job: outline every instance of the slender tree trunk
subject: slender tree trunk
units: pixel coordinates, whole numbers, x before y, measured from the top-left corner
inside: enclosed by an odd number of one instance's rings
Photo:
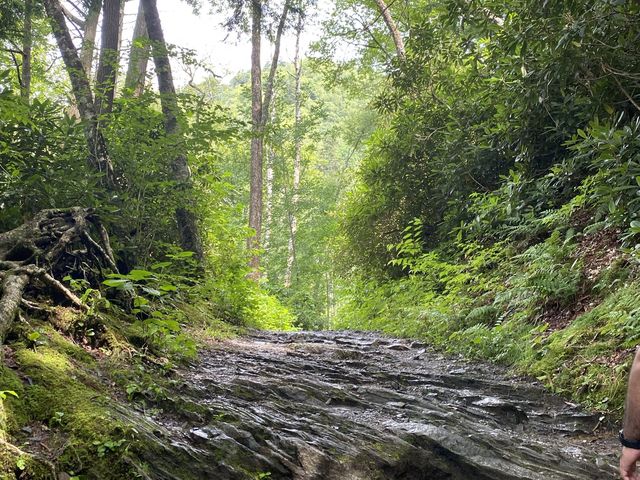
[[[95,42],[102,3],[101,0],[91,0],[87,16],[85,22],[80,56],[82,65],[86,74],[87,78],[91,77],[95,47]]]
[[[263,114],[260,52],[261,54],[261,31],[262,9],[261,0],[252,0],[252,32],[251,39],[252,43],[251,60],[252,110],[252,128],[251,151],[250,182],[249,227],[254,230],[254,235],[248,239],[248,248],[253,251],[249,266],[252,270],[250,276],[257,281],[260,277],[260,258],[256,251],[260,246],[262,219],[262,206],[263,200],[262,196],[263,180],[262,168],[263,150]]]
[[[277,28],[274,47],[274,51],[263,99],[263,95],[261,77],[262,73],[260,60],[261,46],[261,31],[262,9],[261,0],[252,0],[252,52],[251,56],[252,110],[252,116],[253,132],[251,144],[251,173],[249,217],[249,225],[256,234],[248,240],[248,248],[255,251],[260,248],[261,242],[263,195],[263,175],[264,137],[265,128],[269,118],[279,57],[281,40],[290,6],[290,0],[286,0],[283,9]],[[260,259],[258,253],[253,253],[250,262],[251,272],[250,276],[256,280],[260,278]]]
[[[270,246],[273,205],[273,186],[274,176],[273,161],[274,153],[273,149],[270,145],[268,148],[266,167],[266,207],[265,212],[264,245],[265,250],[268,251]]]
[[[80,116],[85,125],[85,133],[89,149],[89,162],[96,169],[104,174],[106,184],[110,186],[116,185],[116,179],[105,141],[100,131],[97,116],[94,105],[90,84],[69,32],[59,0],[43,0],[44,5],[51,24],[52,30],[64,61],[66,69],[71,81],[72,89]]]
[[[112,110],[115,93],[118,65],[119,61],[120,27],[121,12],[123,0],[104,0],[103,5],[103,18],[101,36],[101,48],[96,80],[95,98],[96,106],[96,112],[99,116],[105,113],[110,113]]]
[[[405,57],[405,49],[403,40],[395,22],[392,17],[389,8],[385,3],[384,0],[375,0],[377,5],[391,35],[393,39],[398,57],[403,58]]]
[[[144,89],[149,56],[149,44],[142,2],[140,2],[132,39],[132,43],[128,67],[125,82],[125,89],[130,92],[136,97],[140,96]]]
[[[270,108],[274,94],[275,80],[279,59],[281,40],[290,7],[290,1],[286,0],[283,9],[276,32],[274,43],[274,50],[269,74],[266,85],[263,106],[263,111],[262,128],[264,129],[268,121],[270,114]]]
[[[162,111],[164,116],[165,130],[167,136],[181,136],[180,127],[178,123],[178,104],[165,40],[157,7],[156,0],[142,0],[148,36],[152,44],[152,51],[160,94]],[[183,204],[176,208],[176,220],[182,247],[186,250],[193,251],[200,261],[204,256],[203,249],[194,212]],[[174,159],[172,163],[173,176],[180,189],[186,192],[192,188],[191,181],[191,174],[185,154],[181,152]],[[182,197],[181,202],[186,201]]]
[[[32,24],[33,0],[25,0],[25,12],[23,38],[22,53],[22,69],[21,96],[28,102],[30,98],[31,90],[31,70],[32,42]]]
[[[288,244],[288,253],[284,284],[287,288],[291,287],[293,271],[296,255],[296,236],[298,227],[297,222],[297,208],[299,200],[299,192],[301,164],[302,139],[301,124],[301,91],[302,65],[300,55],[300,40],[302,29],[302,16],[300,14],[297,27],[294,65],[295,69],[295,126],[294,130],[295,140],[295,148],[293,174],[292,197],[290,219],[290,232]]]

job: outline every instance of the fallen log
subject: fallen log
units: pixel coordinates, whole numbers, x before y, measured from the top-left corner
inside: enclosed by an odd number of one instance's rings
[[[86,310],[87,306],[69,289],[58,279],[68,274],[72,266],[80,262],[118,272],[106,230],[92,209],[74,207],[67,209],[44,210],[35,215],[33,219],[14,229],[0,234],[0,345],[2,344],[23,303],[34,303],[24,298],[29,286],[36,286],[40,290],[44,287],[67,303],[81,310]],[[94,230],[97,234],[98,241],[93,236]]]

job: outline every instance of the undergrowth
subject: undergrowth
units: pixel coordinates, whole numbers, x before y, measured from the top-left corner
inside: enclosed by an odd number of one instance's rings
[[[378,330],[397,336],[420,338],[447,352],[463,354],[469,358],[485,359],[512,366],[517,373],[533,376],[555,391],[616,417],[621,416],[624,401],[626,380],[634,348],[640,341],[640,283],[634,254],[621,246],[622,236],[602,225],[596,229],[590,221],[582,229],[570,225],[579,210],[565,206],[559,210],[545,213],[544,218],[532,218],[523,223],[522,232],[529,223],[533,234],[526,237],[509,235],[484,244],[468,238],[425,253],[420,246],[420,224],[416,221],[407,228],[402,243],[390,247],[396,255],[392,263],[408,272],[405,277],[393,280],[380,280],[373,277],[353,276],[341,292],[341,304],[334,321],[334,328]],[[545,225],[545,229],[533,227]]]
[[[192,408],[180,403],[175,376],[176,367],[195,360],[198,348],[243,333],[247,328],[292,330],[293,316],[285,307],[244,276],[209,280],[198,270],[189,253],[170,254],[163,262],[131,270],[128,274],[110,274],[100,287],[69,277],[64,280],[90,306],[86,314],[67,308],[46,306],[20,317],[3,350],[3,361],[0,365],[0,478],[54,478],[62,472],[77,480],[93,478],[107,479],[140,477],[145,467],[137,458],[136,451],[153,448],[128,416],[122,414],[123,404],[148,413]],[[233,297],[225,292],[235,288]]]

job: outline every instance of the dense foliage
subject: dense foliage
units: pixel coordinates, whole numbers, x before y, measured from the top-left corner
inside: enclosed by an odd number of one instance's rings
[[[101,261],[110,256],[88,241],[67,244],[56,265],[41,264],[60,275],[57,296],[38,282],[26,287],[11,319],[6,361],[0,367],[0,436],[17,443],[34,424],[44,425],[68,444],[55,458],[63,471],[87,473],[103,478],[124,478],[133,471],[127,449],[135,449],[136,433],[110,417],[117,401],[127,398],[144,410],[174,404],[172,367],[195,356],[198,346],[248,327],[272,329],[365,328],[424,339],[444,350],[511,364],[557,390],[605,411],[620,413],[630,353],[640,338],[640,2],[629,0],[598,1],[460,0],[390,2],[339,0],[324,21],[325,37],[315,42],[314,57],[282,61],[274,79],[273,99],[264,125],[253,127],[251,74],[244,70],[225,82],[213,76],[177,90],[164,77],[158,94],[150,73],[134,89],[112,82],[117,94],[111,110],[87,111],[72,67],[58,60],[60,35],[52,37],[56,0],[33,0],[30,27],[24,2],[12,0],[0,4],[0,236],[26,223],[43,210],[83,207],[102,222],[101,245],[113,247],[113,265]],[[260,252],[250,251],[245,240],[255,234],[248,227],[250,142],[264,140],[264,217]],[[130,47],[194,65],[193,53],[137,37]],[[232,16],[226,28],[247,31],[247,2],[209,2]],[[0,472],[26,469],[32,475],[42,466],[34,455],[12,450]],[[23,257],[0,258],[0,302],[7,295],[6,279],[20,275]],[[184,219],[192,214],[203,252],[183,248]],[[283,32],[303,31],[305,2],[294,2]],[[273,33],[282,6],[265,6],[264,30]],[[32,42],[30,87],[25,89],[25,42]],[[87,26],[95,2],[82,2],[74,10]],[[247,264],[260,254],[261,278]],[[405,39],[402,48],[393,39],[393,28]],[[396,25],[380,19],[390,12]],[[60,14],[62,26],[75,24]]]
[[[174,114],[179,128],[167,130],[167,93],[158,94],[150,80],[139,94],[119,88],[112,110],[99,113],[96,124],[118,181],[111,182],[92,160],[89,120],[79,118],[77,90],[72,89],[65,65],[46,57],[57,49],[50,39],[51,25],[39,1],[34,3],[31,36],[33,44],[30,95],[23,95],[25,55],[20,46],[26,29],[24,2],[4,2],[0,8],[0,235],[20,227],[44,210],[61,211],[74,207],[89,209],[106,231],[83,232],[91,240],[69,242],[54,260],[38,257],[30,268],[45,267],[64,296],[57,296],[37,282],[23,292],[29,299],[15,315],[6,306],[13,273],[31,258],[8,254],[0,260],[0,322],[9,324],[8,346],[3,351],[12,361],[0,364],[0,476],[18,469],[33,478],[46,478],[40,456],[15,447],[34,424],[50,425],[54,442],[65,437],[65,445],[54,458],[59,470],[102,478],[130,478],[137,467],[125,453],[136,441],[136,433],[113,415],[115,404],[123,396],[147,409],[151,403],[170,402],[171,374],[176,364],[194,358],[197,347],[217,337],[236,334],[241,328],[292,329],[295,319],[286,306],[250,279],[245,239],[250,233],[242,220],[242,206],[233,201],[234,191],[222,159],[234,143],[245,139],[245,125],[231,107],[190,92],[177,93]],[[204,248],[203,258],[182,248],[178,212],[185,205],[195,216]],[[183,157],[192,174],[187,184],[176,176],[175,159]],[[32,389],[23,385],[20,375],[30,378]],[[64,308],[72,298],[79,309]],[[100,260],[113,255],[113,265]]]
[[[621,408],[624,395],[624,378],[630,349],[637,342],[637,247],[640,222],[640,183],[638,130],[640,6],[635,2],[452,2],[424,3],[411,12],[406,60],[396,59],[390,74],[390,85],[376,100],[384,124],[375,133],[341,217],[342,238],[341,255],[349,255],[348,265],[357,265],[356,283],[350,278],[335,325],[382,329],[397,334],[422,336],[447,349],[515,364],[557,389],[603,408]]]

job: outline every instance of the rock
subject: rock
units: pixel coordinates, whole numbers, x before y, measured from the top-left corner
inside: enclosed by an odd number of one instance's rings
[[[392,344],[385,347],[390,350],[401,351],[406,351],[411,349],[411,347],[404,344],[396,343],[397,344]]]
[[[614,478],[615,460],[590,443],[561,433],[572,431],[588,431],[596,425],[598,417],[570,406],[537,386],[499,374],[499,369],[487,369],[426,351],[420,345],[358,332],[309,332],[302,334],[253,332],[251,337],[202,352],[200,363],[176,373],[184,385],[174,411],[157,414],[158,418],[144,417],[134,410],[122,413],[134,423],[138,434],[128,453],[146,464],[148,479],[187,478],[209,478],[219,480],[246,480],[268,472],[271,480],[440,480],[596,480]],[[412,351],[398,362],[388,350]]]
[[[189,432],[191,438],[195,440],[200,442],[207,441],[209,438],[209,434],[205,431],[199,428],[192,428]]]

